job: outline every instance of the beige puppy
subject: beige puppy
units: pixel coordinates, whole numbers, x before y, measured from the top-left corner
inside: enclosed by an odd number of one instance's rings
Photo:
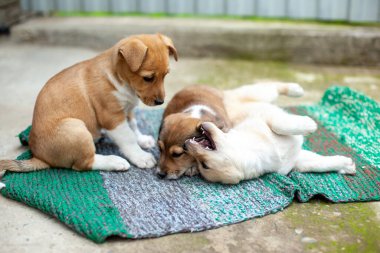
[[[177,61],[177,52],[170,38],[157,34],[132,36],[118,42],[116,45],[93,58],[74,65],[57,74],[48,81],[39,94],[35,106],[29,144],[33,155],[32,159],[23,161],[7,160],[0,161],[0,170],[21,171],[30,171],[53,167],[63,167],[81,171],[88,170],[126,170],[131,166],[124,158],[116,156],[107,156],[95,154],[94,138],[98,138],[101,128],[105,130],[107,135],[118,145],[121,151],[132,163],[141,168],[152,168],[156,163],[155,158],[149,153],[142,150],[142,148],[149,148],[155,145],[154,139],[150,136],[142,135],[139,131],[132,113],[133,108],[138,104],[138,98],[147,105],[151,106],[163,104],[165,95],[164,78],[169,72],[169,55],[173,55]]]
[[[255,178],[267,173],[275,172],[285,175],[293,170],[301,172],[321,172],[334,171],[344,174],[356,174],[355,164],[350,157],[338,156],[323,156],[307,150],[302,150],[303,136],[313,132],[317,129],[317,125],[310,117],[289,114],[278,107],[269,103],[256,102],[248,104],[240,109],[246,113],[245,119],[226,133],[223,132],[211,122],[202,123],[198,130],[203,137],[203,141],[195,138],[187,140],[185,144],[188,154],[196,159],[200,173],[206,180],[230,184],[235,184],[243,180]]]
[[[187,139],[195,138],[201,142],[206,140],[202,134],[197,129],[203,121],[213,122],[221,131],[226,132],[233,126],[244,120],[247,115],[247,110],[244,110],[245,106],[255,101],[270,102],[274,101],[280,94],[296,97],[303,94],[303,89],[299,85],[294,83],[272,82],[267,82],[241,86],[238,88],[224,91],[209,87],[203,86],[190,86],[178,92],[169,103],[164,113],[158,142],[161,152],[158,173],[159,178],[172,179],[176,179],[185,174],[190,176],[198,174],[198,168],[195,158],[188,153],[184,144]]]

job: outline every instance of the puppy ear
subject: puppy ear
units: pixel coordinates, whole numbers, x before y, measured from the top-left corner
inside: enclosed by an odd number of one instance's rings
[[[159,36],[162,40],[167,47],[168,45],[169,51],[169,55],[173,55],[175,60],[178,61],[178,56],[176,48],[175,48],[173,43],[171,39],[168,37],[164,35],[160,34],[158,34]]]
[[[128,40],[123,44],[119,47],[118,52],[125,60],[132,72],[136,72],[141,66],[146,56],[148,48],[143,42],[137,39],[131,39],[129,40]]]
[[[159,140],[157,141],[158,145],[159,148],[161,152],[162,151],[166,148],[165,147],[163,141]]]

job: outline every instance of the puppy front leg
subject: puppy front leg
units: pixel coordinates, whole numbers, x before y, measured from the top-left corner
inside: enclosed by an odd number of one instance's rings
[[[356,169],[355,164],[351,158],[343,156],[335,155],[337,156],[323,156],[310,151],[305,150],[301,150],[301,151],[297,159],[296,164],[294,170],[301,172],[323,172],[336,171],[341,174],[356,174]]]
[[[138,144],[136,135],[131,128],[126,120],[118,126],[112,130],[107,130],[107,134],[119,147],[122,153],[135,165],[140,168],[151,168],[155,166],[156,162],[154,156],[150,153],[143,151]]]
[[[137,125],[137,122],[132,112],[130,112],[128,116],[129,125],[135,134],[137,138],[137,142],[141,148],[147,149],[152,148],[155,146],[155,141],[153,137],[149,135],[145,135],[140,132]]]

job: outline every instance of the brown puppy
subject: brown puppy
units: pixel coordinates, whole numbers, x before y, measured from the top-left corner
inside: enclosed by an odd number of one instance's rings
[[[249,112],[243,108],[253,102],[271,102],[277,99],[278,95],[283,94],[291,96],[298,96],[297,90],[299,85],[292,83],[288,83],[268,82],[242,86],[236,89],[222,91],[214,88],[202,86],[191,86],[184,89],[177,93],[168,105],[164,113],[158,143],[161,151],[158,174],[159,178],[176,179],[185,174],[190,176],[198,174],[199,164],[189,153],[184,145],[186,140],[193,139],[207,148],[212,149],[212,144],[206,137],[199,126],[204,122],[212,122],[220,129],[225,132],[246,118]]]
[[[158,174],[161,178],[173,179],[177,179],[186,172],[190,176],[197,174],[196,163],[194,159],[185,152],[183,145],[187,139],[195,137],[200,134],[196,130],[199,124],[206,121],[213,122],[223,131],[227,131],[231,125],[226,112],[223,102],[223,92],[214,88],[203,86],[190,86],[177,93],[169,103],[163,115],[163,122],[160,131],[158,144],[161,152],[160,159],[160,168]]]
[[[29,171],[42,169],[50,167],[59,167],[72,168],[76,170],[127,170],[131,165],[124,159],[117,156],[105,156],[95,154],[94,138],[98,137],[101,129],[105,130],[107,134],[119,147],[122,153],[134,164],[141,168],[152,168],[156,163],[154,157],[140,148],[154,147],[154,139],[150,136],[142,135],[137,128],[132,112],[133,108],[137,105],[139,97],[146,105],[152,106],[163,104],[165,95],[164,79],[169,70],[169,55],[173,55],[177,61],[177,52],[170,38],[157,34],[155,35],[139,35],[129,37],[120,41],[114,46],[95,57],[67,68],[50,79],[39,94],[35,106],[32,127],[29,144],[33,155],[33,159],[22,161],[0,160],[0,170],[21,171]]]

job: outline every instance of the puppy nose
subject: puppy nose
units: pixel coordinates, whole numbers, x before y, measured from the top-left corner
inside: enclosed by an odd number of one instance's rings
[[[164,179],[167,175],[166,173],[160,171],[160,172],[157,173],[158,178],[160,179]]]
[[[154,103],[156,104],[154,105],[160,105],[164,103],[164,100],[159,99],[155,99]]]

